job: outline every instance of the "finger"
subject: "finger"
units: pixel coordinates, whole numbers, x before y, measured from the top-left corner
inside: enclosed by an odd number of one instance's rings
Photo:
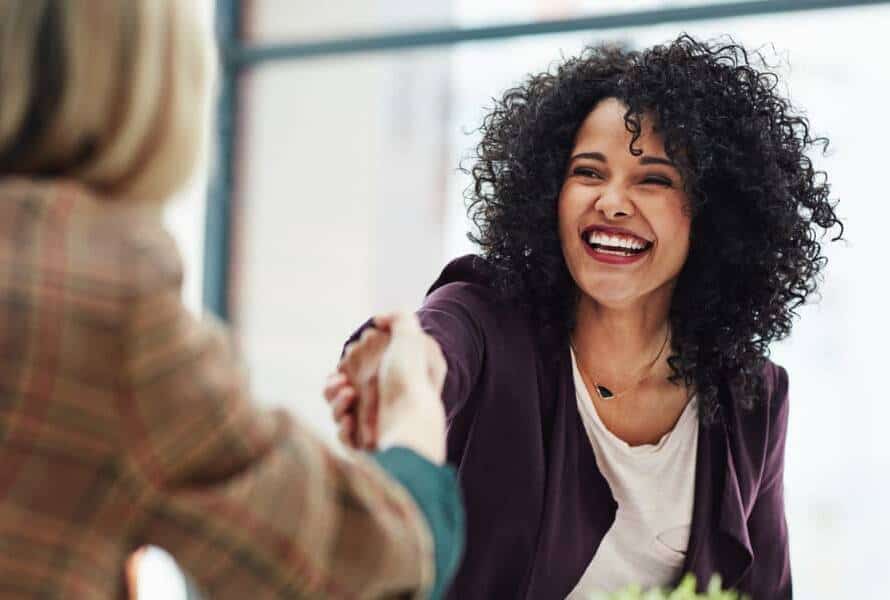
[[[379,400],[377,376],[370,380],[360,403],[360,408],[357,412],[359,433],[358,438],[362,448],[371,449],[375,446],[374,431],[374,423],[376,420],[376,414],[378,410],[378,398]]]
[[[338,438],[341,443],[347,447],[356,448],[354,437],[355,425],[355,420],[352,415],[348,415],[339,422]]]
[[[364,447],[366,436],[365,424],[367,420],[367,413],[369,406],[369,399],[376,393],[377,383],[377,379],[375,375],[371,375],[360,387],[360,400],[356,405],[355,413],[356,419],[356,439],[359,447]]]
[[[375,392],[369,399],[369,407],[366,414],[366,429],[365,448],[369,450],[375,450],[377,447],[379,432],[379,394],[375,385]]]
[[[357,397],[355,389],[351,387],[345,387],[339,391],[335,399],[332,401],[331,406],[334,418],[336,421],[340,421],[342,417],[352,410],[354,408]]]
[[[372,325],[381,330],[388,331],[389,328],[392,321],[395,317],[396,313],[386,313],[377,315],[372,318]]]
[[[389,343],[390,335],[378,330],[369,328],[362,334],[361,341],[357,343],[353,349],[338,368],[344,373],[351,383],[361,385],[377,371],[382,356]]]
[[[415,333],[421,331],[420,323],[418,317],[413,312],[402,312],[396,314],[388,323],[390,331],[395,335],[406,333]]]
[[[347,345],[338,367],[338,371],[350,376],[349,368],[352,363],[360,362],[362,357],[375,352],[386,345],[388,338],[388,334],[373,327],[368,327],[363,330],[358,338]]]
[[[337,367],[337,371],[343,374],[347,379],[354,378],[355,376],[360,353],[360,343],[357,341],[353,341],[347,345],[342,357]]]
[[[329,389],[325,388],[325,397],[328,404],[333,405],[344,391],[351,391],[351,393],[355,393],[355,386],[348,382],[345,382],[337,386]]]
[[[388,333],[376,329],[368,328],[362,335],[361,341],[356,350],[355,354],[363,358],[379,354],[386,346],[390,337]]]
[[[375,316],[372,320],[373,324],[380,330],[390,332],[394,326],[400,326],[409,324],[413,321],[417,322],[419,328],[419,323],[416,316],[412,311],[404,310],[400,311],[394,311],[389,313],[385,313]]]
[[[347,379],[346,375],[340,372],[338,372],[330,375],[326,380],[323,390],[324,397],[329,403],[334,400],[338,392],[343,386],[347,384]]]

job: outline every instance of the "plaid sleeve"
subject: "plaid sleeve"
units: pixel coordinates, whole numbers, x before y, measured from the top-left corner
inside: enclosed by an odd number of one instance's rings
[[[158,545],[170,551],[210,598],[340,598],[425,597],[435,578],[433,543],[425,518],[409,494],[369,458],[340,459],[300,424],[282,413],[259,413],[248,401],[244,382],[221,328],[197,322],[181,305],[178,266],[165,272],[159,259],[154,267],[136,267],[139,283],[130,300],[123,352],[126,374],[119,405],[124,444],[122,452],[144,522],[132,527],[138,542]]]

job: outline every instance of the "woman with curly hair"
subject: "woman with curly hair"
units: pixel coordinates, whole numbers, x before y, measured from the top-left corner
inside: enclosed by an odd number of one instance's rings
[[[825,262],[817,236],[820,229],[841,228],[822,173],[816,172],[805,152],[823,140],[811,138],[808,124],[777,91],[777,76],[765,67],[757,69],[742,46],[701,42],[684,35],[671,43],[636,52],[610,48],[594,48],[506,92],[483,122],[469,205],[482,255],[461,258],[449,264],[431,289],[419,314],[424,329],[439,343],[449,367],[443,397],[449,422],[448,460],[458,468],[467,506],[467,551],[450,595],[456,598],[581,598],[636,582],[646,587],[673,584],[690,571],[705,585],[712,575],[759,600],[792,596],[783,489],[783,465],[788,413],[786,372],[768,359],[768,344],[789,335],[796,308],[814,291]],[[366,447],[374,445],[374,406],[356,399],[355,381],[326,389],[345,441]]]

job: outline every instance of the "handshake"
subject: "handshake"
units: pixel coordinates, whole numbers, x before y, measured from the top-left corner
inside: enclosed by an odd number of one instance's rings
[[[373,326],[366,329],[358,340],[348,345],[335,373],[328,378],[323,392],[339,428],[339,439],[346,445],[356,449],[376,450],[394,446],[407,447],[433,463],[441,465],[445,458],[445,418],[441,395],[447,367],[438,343],[422,330],[416,316],[410,312],[376,317]]]

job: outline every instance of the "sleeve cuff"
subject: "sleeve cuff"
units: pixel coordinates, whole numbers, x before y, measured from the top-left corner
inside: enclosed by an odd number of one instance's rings
[[[372,455],[378,464],[407,489],[424,515],[433,538],[435,561],[435,582],[429,598],[438,599],[443,597],[452,578],[459,565],[465,541],[465,519],[463,505],[454,469],[450,466],[438,467],[407,448],[394,447]]]

